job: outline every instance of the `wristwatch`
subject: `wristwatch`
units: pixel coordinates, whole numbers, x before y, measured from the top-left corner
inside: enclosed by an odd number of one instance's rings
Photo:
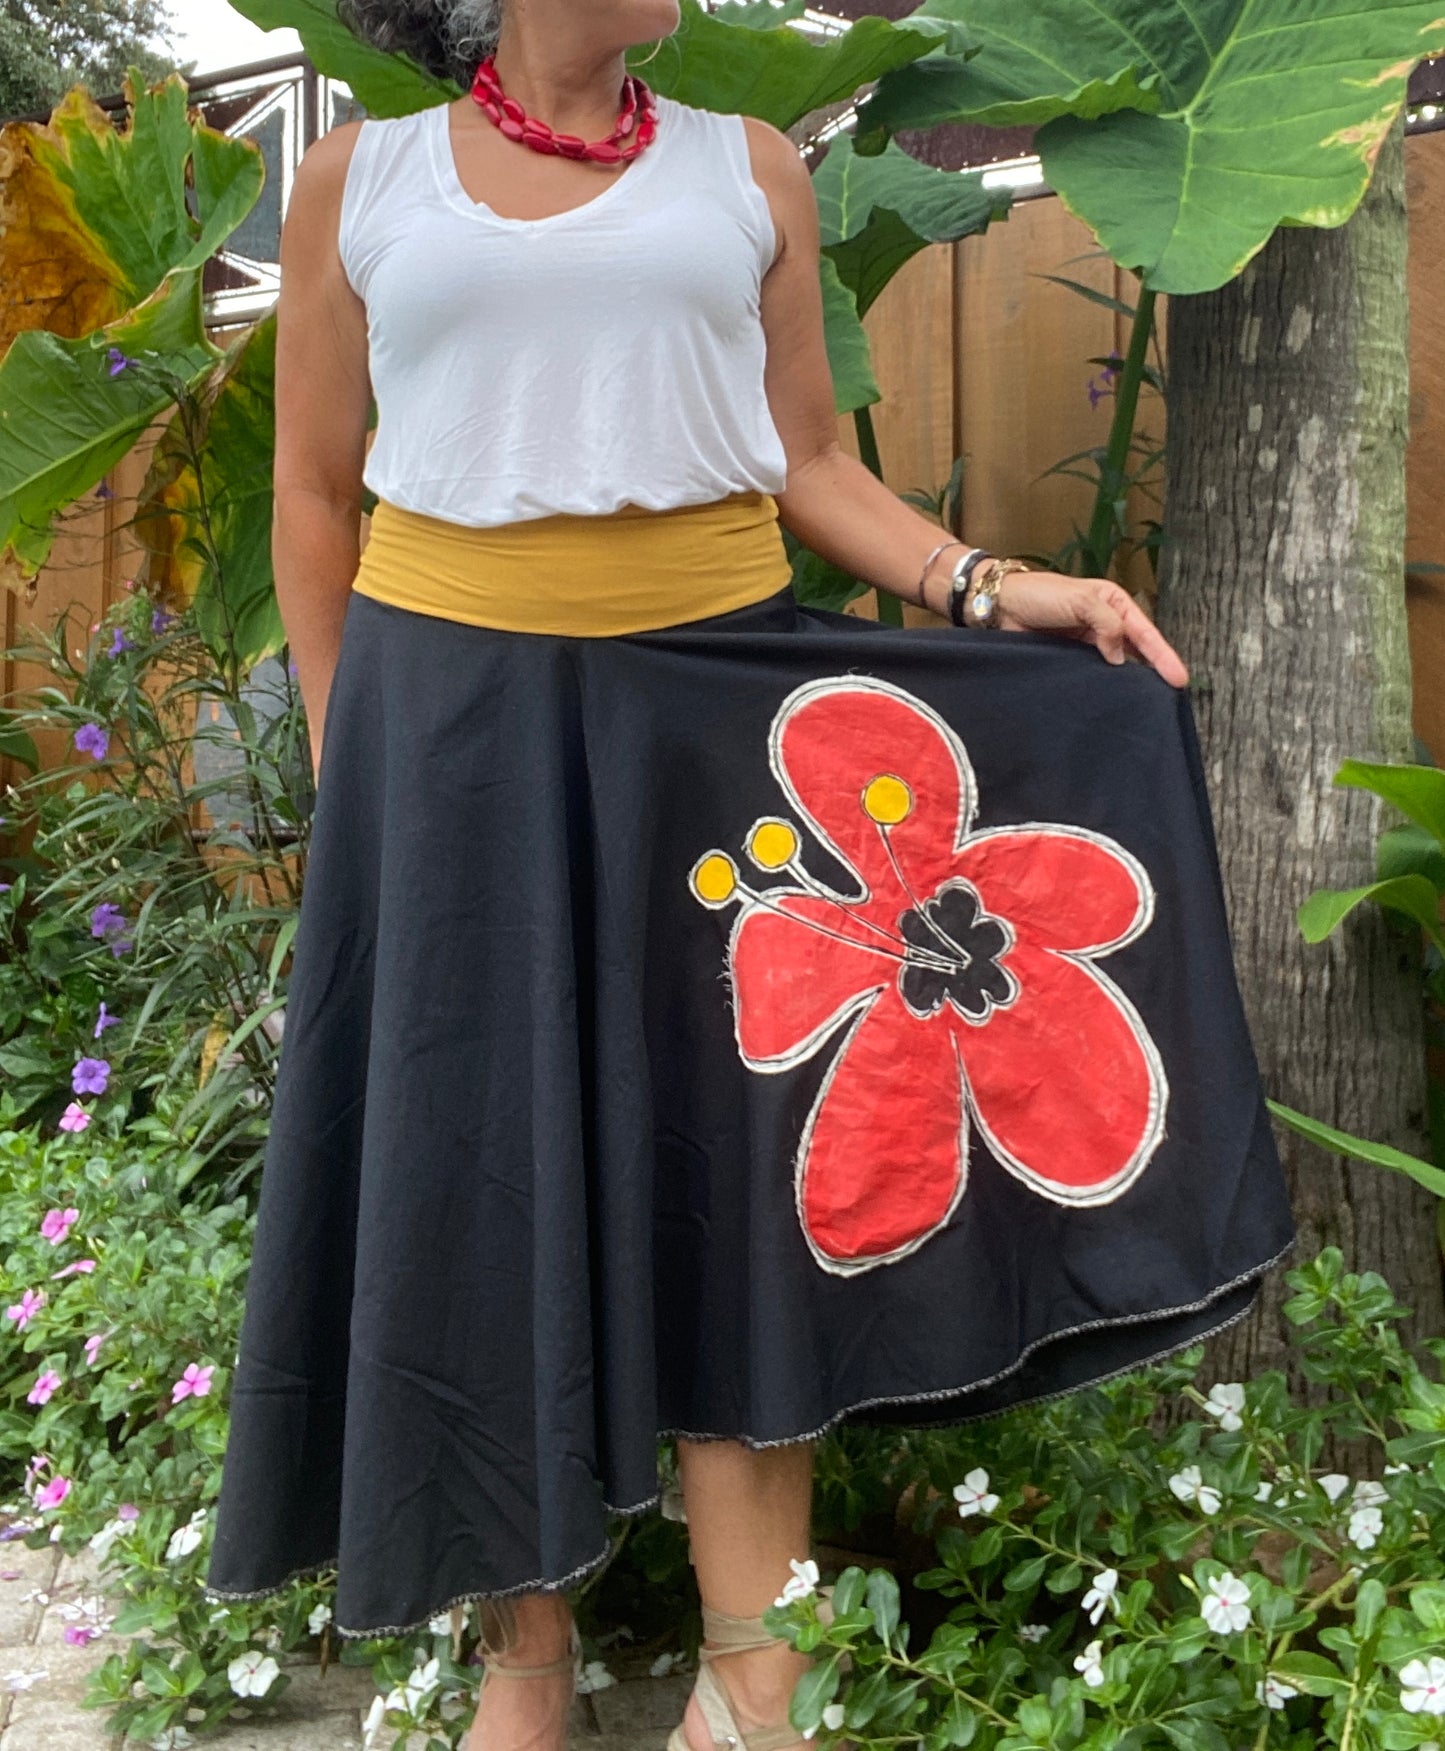
[[[991,556],[975,578],[970,571],[971,590],[966,583],[955,624],[995,628],[999,625],[999,586],[1002,578],[1009,573],[1030,570],[1029,562],[1016,558],[995,558]]]

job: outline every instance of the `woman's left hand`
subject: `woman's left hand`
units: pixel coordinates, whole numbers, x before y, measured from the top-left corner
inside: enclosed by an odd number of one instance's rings
[[[1078,577],[1044,571],[1006,572],[999,584],[999,627],[1006,630],[1045,630],[1065,632],[1095,646],[1112,663],[1124,662],[1130,645],[1172,685],[1183,688],[1190,678],[1183,662],[1139,604],[1118,584],[1106,578]]]

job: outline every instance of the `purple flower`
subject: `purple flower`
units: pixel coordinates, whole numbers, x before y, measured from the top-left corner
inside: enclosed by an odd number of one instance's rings
[[[92,1037],[99,1038],[104,1028],[118,1024],[120,1018],[109,1014],[105,1001],[100,1000],[98,1016]]]
[[[133,947],[133,939],[126,937],[118,937],[111,940],[110,949],[113,957],[118,957]]]
[[[76,1101],[71,1101],[58,1121],[60,1130],[80,1132],[90,1124],[90,1114]]]
[[[105,481],[98,483],[95,489],[96,496],[101,499],[106,499],[114,497],[113,491]]]
[[[113,630],[113,637],[112,642],[106,654],[112,657],[119,656],[122,651],[135,648],[134,643],[127,637],[121,627],[117,626]]]
[[[6,891],[10,891],[13,885],[9,883],[0,883],[0,892]]]
[[[6,1317],[14,1321],[18,1330],[23,1329],[45,1303],[45,1295],[43,1291],[37,1291],[27,1288],[18,1303],[12,1304],[6,1309]]]
[[[38,1377],[27,1395],[28,1403],[45,1404],[62,1383],[61,1377],[53,1369],[46,1369]]]
[[[78,1219],[79,1211],[74,1206],[63,1209],[55,1208],[48,1211],[42,1220],[39,1232],[54,1245],[58,1244],[66,1238],[73,1223]]]
[[[125,921],[123,913],[114,902],[102,902],[93,909],[91,916],[91,934],[96,937],[103,937],[107,932],[122,927]]]
[[[72,1070],[72,1089],[77,1094],[105,1094],[110,1067],[108,1061],[98,1058],[83,1057],[77,1061]]]
[[[158,634],[164,631],[172,624],[176,617],[160,606],[153,611],[151,622],[151,629],[153,634]]]
[[[202,1368],[193,1363],[186,1367],[181,1377],[174,1382],[172,1389],[172,1400],[175,1404],[188,1395],[203,1396],[209,1393],[211,1376],[214,1371],[214,1365],[207,1365]]]
[[[108,749],[108,732],[99,724],[87,723],[77,730],[74,737],[74,744],[78,751],[91,754],[96,759],[104,758]]]
[[[113,345],[108,348],[107,356],[109,364],[109,374],[112,378],[135,361],[126,356],[118,347]]]

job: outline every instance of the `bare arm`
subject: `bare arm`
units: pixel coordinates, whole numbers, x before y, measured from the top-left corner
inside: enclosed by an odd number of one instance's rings
[[[754,176],[768,200],[780,246],[761,291],[761,317],[768,345],[765,384],[769,407],[787,455],[787,487],[777,498],[781,521],[807,548],[859,578],[916,604],[922,564],[947,533],[893,492],[839,443],[831,373],[827,359],[819,266],[820,224],[810,176],[794,144],[770,123],[745,118]],[[1143,609],[1120,585],[1110,580],[1033,571],[1008,575],[999,590],[1000,624],[1009,629],[1047,629],[1069,633],[1095,645],[1110,661],[1123,661],[1128,643],[1175,687],[1187,684],[1188,670]],[[925,580],[925,604],[939,614],[946,611],[949,572],[964,550],[956,545],[937,556]]]
[[[310,729],[313,766],[319,771],[325,712],[351,586],[359,564],[362,471],[371,398],[365,307],[345,277],[337,250],[341,194],[359,123],[346,123],[325,134],[307,150],[297,170],[283,226],[280,251],[281,285],[277,308],[276,425],[272,554],[278,606],[293,656]]]

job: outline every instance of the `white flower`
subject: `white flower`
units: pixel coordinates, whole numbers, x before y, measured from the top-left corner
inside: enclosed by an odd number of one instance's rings
[[[451,1620],[449,1611],[442,1611],[428,1620],[428,1630],[434,1635],[451,1635]]]
[[[1256,1684],[1256,1700],[1263,1706],[1272,1710],[1282,1710],[1289,1699],[1295,1697],[1299,1694],[1298,1690],[1272,1674],[1267,1674],[1264,1680]]]
[[[681,1658],[680,1654],[672,1651],[661,1653],[649,1666],[649,1674],[654,1677],[661,1677],[667,1675],[675,1665],[679,1663]]]
[[[1082,1608],[1089,1616],[1092,1624],[1097,1626],[1104,1614],[1106,1607],[1111,1607],[1117,1617],[1118,1611],[1117,1589],[1119,1577],[1117,1570],[1112,1568],[1100,1571],[1082,1600]]]
[[[308,1629],[311,1634],[320,1634],[324,1626],[333,1619],[332,1607],[323,1601],[313,1608],[308,1617]]]
[[[203,1508],[196,1511],[185,1524],[177,1528],[170,1538],[165,1553],[168,1560],[175,1560],[189,1553],[198,1547],[202,1540],[201,1526],[207,1516],[207,1510]]]
[[[800,1562],[795,1559],[789,1559],[789,1565],[793,1572],[792,1576],[784,1586],[782,1593],[774,1602],[775,1606],[784,1607],[792,1601],[806,1597],[814,1592],[820,1577],[816,1563],[810,1558]]]
[[[608,1670],[601,1659],[587,1662],[575,1686],[579,1694],[589,1693],[609,1687],[618,1682]]]
[[[409,1675],[404,1686],[405,1699],[404,1706],[407,1712],[414,1716],[418,1715],[423,1705],[439,1683],[439,1661],[433,1656],[423,1664],[417,1665]]]
[[[1352,1498],[1354,1509],[1381,1508],[1390,1501],[1389,1493],[1380,1483],[1370,1480],[1362,1480],[1355,1485]]]
[[[283,1636],[280,1627],[276,1625],[270,1625],[263,1631],[262,1638],[264,1645],[272,1651],[278,1651],[282,1648]]]
[[[1021,1640],[1033,1644],[1039,1643],[1048,1635],[1048,1626],[1043,1624],[1026,1624],[1020,1626],[1018,1633]]]
[[[1417,1659],[1408,1663],[1400,1672],[1402,1706],[1407,1712],[1445,1715],[1445,1658],[1435,1656],[1427,1662]]]
[[[1319,1486],[1326,1494],[1332,1503],[1337,1502],[1346,1490],[1350,1488],[1351,1480],[1345,1474],[1326,1474],[1317,1480]]]
[[[1202,1474],[1199,1466],[1188,1466],[1169,1478],[1169,1489],[1182,1501],[1194,1501],[1207,1516],[1218,1512],[1222,1502],[1222,1496],[1219,1490],[1203,1482]]]
[[[1357,1508],[1351,1513],[1347,1535],[1349,1542],[1363,1551],[1373,1547],[1383,1530],[1383,1517],[1379,1507],[1370,1506]]]
[[[1236,1383],[1217,1384],[1210,1389],[1204,1408],[1207,1413],[1217,1418],[1223,1431],[1232,1432],[1239,1430],[1242,1426],[1241,1412],[1245,1409],[1246,1398],[1244,1385]]]
[[[1259,1502],[1267,1502],[1271,1499],[1274,1485],[1268,1480],[1262,1480],[1257,1488],[1253,1499]]]
[[[257,1649],[247,1649],[228,1663],[227,1674],[232,1690],[240,1696],[264,1696],[278,1675],[280,1668],[272,1656]]]
[[[183,1751],[187,1748],[193,1746],[195,1742],[191,1734],[182,1725],[175,1725],[163,1731],[149,1742],[152,1751]]]
[[[1402,1463],[1398,1464],[1389,1464],[1384,1467],[1384,1475],[1396,1475],[1410,1472],[1412,1468],[1407,1464]],[[1419,1751],[1426,1751],[1426,1747],[1421,1747]]]
[[[378,1737],[384,1729],[385,1697],[378,1693],[374,1698],[363,1723],[363,1751],[372,1751]]]
[[[826,1706],[823,1710],[821,1724],[830,1730],[837,1731],[843,1724],[845,1710],[842,1704],[834,1703]],[[803,1735],[804,1739],[811,1739],[816,1735],[817,1727],[804,1729]]]
[[[1092,1688],[1097,1688],[1106,1682],[1102,1667],[1102,1641],[1094,1640],[1089,1643],[1083,1653],[1075,1658],[1073,1662],[1074,1667],[1083,1677],[1085,1684]]]
[[[103,1560],[117,1537],[125,1535],[136,1522],[115,1517],[109,1521],[88,1540],[89,1549],[95,1552],[98,1558]]]
[[[22,1691],[30,1689],[34,1684],[48,1676],[47,1669],[38,1669],[33,1671],[14,1670],[4,1675],[3,1681],[5,1688],[11,1691]]]
[[[1231,1573],[1226,1572],[1209,1580],[1201,1606],[1201,1614],[1210,1629],[1220,1634],[1242,1631],[1251,1623],[1251,1609],[1248,1589],[1245,1583]]]
[[[976,1468],[967,1473],[963,1483],[955,1486],[952,1492],[959,1505],[958,1510],[960,1517],[966,1518],[978,1513],[990,1514],[999,1504],[1000,1498],[995,1494],[989,1494],[989,1474],[984,1468]]]

